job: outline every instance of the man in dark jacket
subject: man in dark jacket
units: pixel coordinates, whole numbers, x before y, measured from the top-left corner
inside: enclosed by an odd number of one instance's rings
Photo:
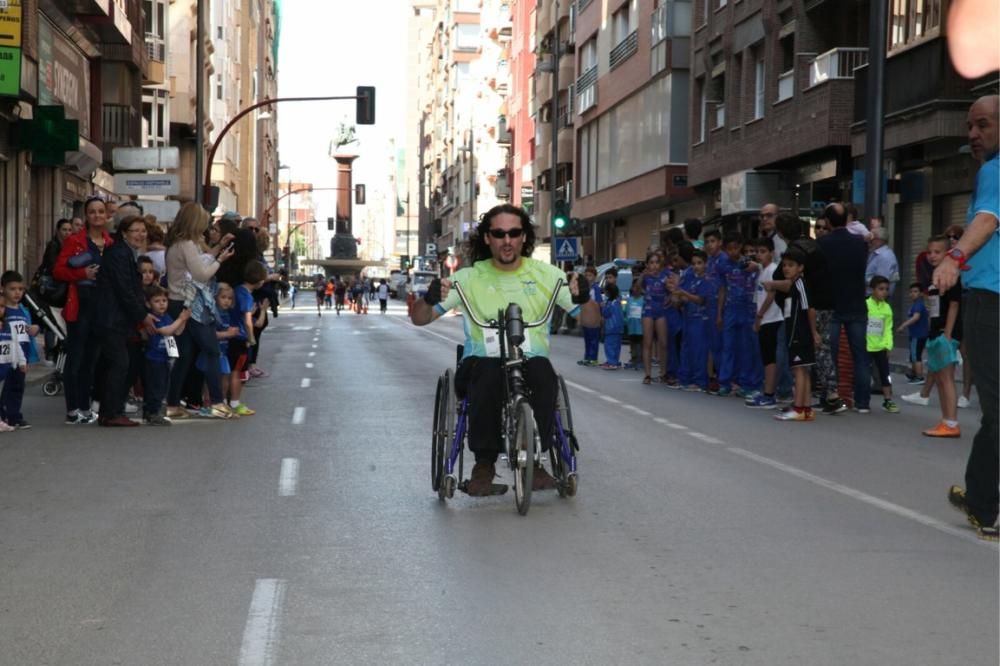
[[[834,368],[837,368],[841,326],[846,330],[854,368],[854,407],[860,413],[868,413],[870,409],[870,374],[866,344],[867,316],[865,276],[868,252],[867,244],[864,239],[850,232],[847,228],[848,215],[845,206],[840,203],[833,203],[826,208],[824,216],[832,228],[831,232],[819,239],[817,243],[825,258],[830,274],[830,283],[836,287],[832,290],[833,302],[833,315],[830,325],[829,339]]]
[[[222,264],[216,274],[217,281],[228,284],[234,288],[243,282],[243,276],[246,265],[251,261],[256,260],[259,255],[256,238],[257,221],[252,218],[247,218],[241,222],[241,216],[234,212],[226,212],[217,223],[221,236],[231,235],[233,239],[234,255],[227,261]]]
[[[147,312],[141,280],[136,261],[137,252],[145,245],[146,228],[143,218],[131,215],[122,221],[116,240],[104,253],[97,279],[98,303],[98,327],[100,338],[100,351],[106,374],[98,421],[100,426],[115,427],[137,426],[139,424],[125,417],[125,402],[128,391],[127,380],[129,365],[127,342],[129,336],[139,325],[151,330],[155,322],[153,315]]]

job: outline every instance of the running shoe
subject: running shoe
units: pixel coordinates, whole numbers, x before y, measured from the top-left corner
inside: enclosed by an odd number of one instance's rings
[[[180,406],[166,407],[166,417],[173,420],[186,419],[191,416],[189,412]]]
[[[754,409],[773,409],[777,408],[777,401],[773,396],[769,396],[762,394],[760,394],[751,401],[745,403],[746,407]]]
[[[969,524],[975,528],[981,527],[980,522],[969,509],[966,500],[966,494],[964,489],[957,485],[953,485],[949,488],[948,495],[948,501],[951,506],[965,515]]]
[[[902,395],[901,399],[906,402],[922,406],[927,406],[929,403],[929,397],[924,397],[918,391],[917,393],[907,394]]]
[[[577,361],[577,365],[581,366],[585,366],[589,364],[587,359],[582,359]]]
[[[695,384],[689,384],[691,385],[683,386],[683,390],[687,392],[704,392],[705,389]]]
[[[969,408],[970,404],[970,400],[963,395],[958,397],[957,403],[957,407],[963,409]]]
[[[826,415],[833,415],[841,413],[847,410],[846,402],[839,398],[824,401],[824,405],[821,412]]]
[[[887,399],[882,401],[882,409],[889,413],[899,413],[899,408],[896,403],[892,400]]]
[[[922,431],[924,436],[936,438],[958,438],[962,435],[959,426],[952,427],[941,421],[935,427]]]
[[[751,390],[740,388],[735,392],[737,396],[745,399],[745,401],[751,401],[761,394],[761,392],[757,390]]]
[[[256,412],[245,404],[241,403],[236,407],[232,409],[235,415],[242,417],[243,416],[253,416]]]
[[[870,413],[870,407],[855,407],[855,411],[859,414],[865,415]]]
[[[798,410],[793,408],[787,411],[779,411],[774,416],[775,420],[788,421],[797,421],[806,422],[815,420],[815,414],[812,409]]]
[[[270,376],[269,373],[255,366],[249,370],[250,376],[254,378],[266,378]]]
[[[919,376],[907,376],[907,384],[912,385],[921,385],[925,383],[925,377]]]
[[[665,382],[668,388],[679,388],[679,381],[674,377],[667,377],[666,382]]]
[[[24,430],[32,428],[31,424],[23,419],[7,424],[18,430]]]
[[[172,421],[161,414],[156,414],[145,417],[143,421],[147,426],[172,426]]]
[[[753,390],[742,395],[746,404],[752,403],[758,396],[763,395],[761,391],[757,390]]]
[[[16,428],[11,426],[4,421],[0,421],[0,432],[11,432],[16,430]],[[67,417],[67,423],[69,423],[69,417]]]
[[[982,540],[995,542],[1000,541],[1000,529],[996,523],[993,526],[977,528],[977,537]]]
[[[732,395],[732,389],[728,387],[720,387],[714,395],[721,397],[728,397]]]

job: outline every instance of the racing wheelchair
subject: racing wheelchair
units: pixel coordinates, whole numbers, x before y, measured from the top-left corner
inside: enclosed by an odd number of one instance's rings
[[[501,365],[504,369],[504,385],[502,415],[502,436],[508,464],[513,473],[515,504],[520,515],[526,515],[530,507],[534,467],[542,455],[540,438],[528,397],[528,388],[523,376],[522,368],[525,358],[521,349],[526,329],[546,325],[553,312],[563,281],[559,279],[541,320],[524,323],[520,306],[512,302],[505,310],[498,311],[497,318],[485,322],[477,319],[459,283],[453,285],[465,309],[465,314],[488,335],[493,330],[498,338]],[[431,459],[431,483],[441,502],[452,498],[456,489],[465,490],[467,481],[462,483],[464,454],[468,427],[468,397],[457,397],[454,382],[454,372],[448,369],[438,380],[435,398]],[[556,489],[561,497],[575,497],[578,485],[577,460],[578,443],[573,433],[572,414],[565,382],[561,375],[557,375],[558,391],[549,454],[551,473],[556,482]],[[506,493],[506,486],[495,485],[497,495]]]

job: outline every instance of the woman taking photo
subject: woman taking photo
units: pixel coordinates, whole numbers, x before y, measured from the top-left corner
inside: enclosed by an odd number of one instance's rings
[[[99,341],[96,328],[99,296],[97,278],[104,253],[114,242],[106,230],[107,220],[107,206],[101,198],[93,197],[85,201],[85,229],[68,237],[63,244],[53,271],[54,278],[69,284],[63,316],[67,323],[66,359],[63,374],[67,424],[91,424],[97,418],[91,411],[91,390],[99,354]]]
[[[199,203],[190,202],[182,206],[168,232],[166,262],[169,304],[168,313],[175,321],[186,307],[191,310],[191,317],[184,331],[177,339],[179,356],[172,369],[167,397],[167,418],[184,418],[189,415],[180,405],[180,396],[187,376],[200,352],[205,354],[205,380],[212,405],[201,408],[199,415],[211,418],[232,418],[232,410],[225,403],[221,385],[220,362],[220,348],[215,334],[214,297],[210,303],[204,303],[203,289],[199,285],[214,285],[214,277],[221,264],[232,256],[233,250],[225,245],[232,237],[225,236],[216,248],[209,249],[205,244],[205,234],[212,218]]]

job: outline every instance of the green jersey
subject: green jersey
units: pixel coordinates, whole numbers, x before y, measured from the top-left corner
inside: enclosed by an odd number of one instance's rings
[[[499,271],[490,259],[479,261],[472,266],[458,271],[450,278],[451,282],[460,284],[478,319],[485,321],[493,319],[512,302],[521,306],[524,322],[536,321],[542,317],[556,283],[560,278],[566,283],[566,276],[558,267],[527,257],[522,257],[520,267],[514,271]],[[473,323],[467,315],[464,319],[465,339],[464,356],[499,357],[499,340],[494,331],[484,331]],[[549,329],[547,325],[527,330],[522,350],[528,357],[550,355]],[[452,287],[446,299],[434,307],[441,315],[454,308],[463,309],[456,289]],[[576,310],[568,285],[564,284],[555,303],[571,314]]]
[[[866,337],[866,347],[869,352],[888,350],[893,349],[893,318],[891,306],[886,302],[879,302],[870,296],[866,301],[868,315]]]

